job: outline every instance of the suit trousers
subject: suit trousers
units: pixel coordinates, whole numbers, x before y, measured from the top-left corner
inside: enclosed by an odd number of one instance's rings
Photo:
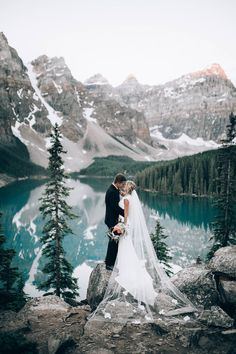
[[[113,240],[109,239],[108,245],[107,252],[105,260],[105,264],[108,266],[114,266],[118,250],[118,242],[116,242]]]

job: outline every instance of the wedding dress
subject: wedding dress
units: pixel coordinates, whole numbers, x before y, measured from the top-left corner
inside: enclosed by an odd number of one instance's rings
[[[117,322],[125,322],[130,321],[134,323],[152,322],[156,318],[163,316],[179,315],[198,311],[186,296],[177,289],[165,272],[157,258],[147,227],[141,204],[137,194],[134,189],[131,194],[124,197],[120,202],[120,206],[124,208],[124,198],[129,200],[128,218],[125,235],[120,237],[118,251],[116,261],[108,283],[104,298],[95,311],[88,317],[89,321],[96,320],[107,320]]]

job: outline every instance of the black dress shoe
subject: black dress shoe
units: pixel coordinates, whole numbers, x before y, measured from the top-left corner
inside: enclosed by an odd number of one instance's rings
[[[113,271],[111,270],[113,270],[113,266],[106,265],[106,269],[109,270]]]

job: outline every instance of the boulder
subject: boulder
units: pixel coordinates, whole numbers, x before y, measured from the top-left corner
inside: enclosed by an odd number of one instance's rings
[[[59,297],[55,295],[47,295],[49,296],[36,297],[27,302],[20,312],[21,313],[25,313],[42,311],[59,312],[67,312],[71,307],[71,306],[67,304],[64,300]]]
[[[219,298],[216,286],[213,275],[209,269],[206,269],[204,265],[200,264],[196,264],[188,267],[180,271],[174,275],[171,279],[175,286],[182,292],[197,306],[203,306],[207,308],[218,304]]]
[[[212,306],[211,308],[202,312],[199,317],[198,320],[203,323],[210,327],[211,326],[217,327],[230,328],[233,326],[234,320],[230,317],[218,306]]]
[[[92,310],[95,310],[100,302],[101,302],[104,296],[107,286],[111,273],[111,271],[106,269],[105,264],[103,263],[99,263],[93,270],[90,275],[88,287],[87,292],[87,300]]]
[[[0,328],[1,332],[20,333],[24,335],[27,341],[37,343],[39,354],[66,353],[65,347],[72,349],[82,336],[88,313],[90,313],[90,308],[86,306],[71,307],[60,298],[53,295],[43,297],[38,297],[28,301],[24,307],[17,313],[8,311],[6,312],[0,313]]]
[[[213,258],[211,260],[208,265],[209,268],[213,273],[218,274],[222,274],[227,275],[227,276],[236,280],[236,246],[226,246],[228,247],[223,247],[216,251]]]
[[[221,293],[223,293],[224,298],[224,302],[234,305],[235,309],[236,307],[236,280],[229,280],[221,277],[219,278],[219,282],[221,289]]]

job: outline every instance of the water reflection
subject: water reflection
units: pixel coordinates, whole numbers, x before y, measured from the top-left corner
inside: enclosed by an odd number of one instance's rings
[[[39,197],[41,197],[45,187],[42,181],[22,181],[0,189],[0,210],[4,211],[3,224],[9,247],[13,247],[18,255],[15,260],[22,273],[26,282],[25,291],[32,296],[40,294],[35,286],[40,282],[44,275],[41,271],[45,261],[41,255],[42,246],[40,240],[42,233],[43,221],[39,211]],[[69,222],[74,234],[68,235],[64,241],[67,257],[75,269],[73,274],[78,278],[81,299],[85,297],[89,274],[96,263],[104,260],[107,246],[106,227],[104,223],[105,206],[104,201],[104,194],[111,181],[106,179],[97,179],[88,178],[84,179],[69,180],[68,185],[73,188],[67,202],[73,207],[73,211],[79,217]],[[173,263],[183,266],[195,261],[198,255],[204,257],[207,251],[208,241],[210,235],[209,224],[212,218],[213,211],[211,203],[208,199],[199,199],[165,196],[159,196],[150,193],[138,191],[143,207],[148,227],[150,232],[154,230],[156,219],[160,219],[162,225],[168,235],[167,242],[170,247],[173,258]]]

